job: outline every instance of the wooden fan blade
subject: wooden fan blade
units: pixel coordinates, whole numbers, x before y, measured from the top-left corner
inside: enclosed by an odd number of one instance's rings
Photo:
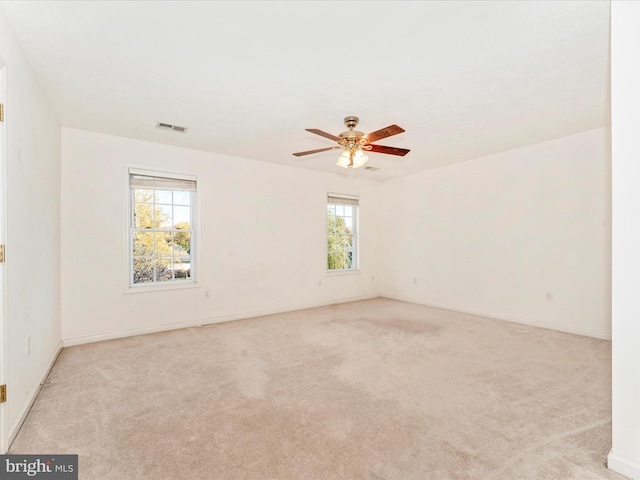
[[[371,133],[366,135],[367,143],[370,143],[378,140],[384,138],[405,132],[405,130],[397,125],[390,125],[390,126]]]
[[[365,149],[371,152],[403,156],[410,152],[410,150],[401,148],[392,147],[377,145],[370,144],[365,147]]]
[[[327,151],[338,149],[344,147],[338,146],[335,146],[331,147],[327,147],[325,148],[308,151],[294,153],[293,155],[297,156],[301,156]]]
[[[331,134],[318,129],[305,129],[305,130],[310,132],[338,142],[340,141],[340,138],[335,136]]]

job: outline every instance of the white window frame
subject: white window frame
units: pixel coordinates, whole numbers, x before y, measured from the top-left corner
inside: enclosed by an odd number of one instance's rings
[[[197,202],[198,196],[197,176],[188,174],[135,168],[129,167],[127,171],[126,182],[126,223],[127,233],[126,237],[125,274],[126,278],[124,291],[127,293],[144,292],[190,288],[198,287],[197,277],[199,272],[198,265],[198,256],[199,232]],[[164,180],[175,180],[177,185],[182,181],[195,182],[195,190],[191,192],[190,205],[191,220],[190,253],[190,278],[185,280],[178,280],[174,279],[167,281],[140,283],[133,283],[134,247],[134,234],[137,230],[134,225],[134,209],[135,205],[131,183],[132,176],[142,176]],[[143,229],[147,231],[157,231],[154,229]],[[158,191],[163,188],[154,188]],[[176,191],[182,188],[175,188]]]
[[[327,207],[325,221],[326,224],[330,214],[329,209],[329,205],[345,205],[354,207],[353,222],[353,232],[350,234],[352,238],[352,264],[351,268],[341,269],[330,269],[328,263],[329,253],[329,237],[337,234],[332,234],[325,225],[326,235],[326,246],[325,264],[327,274],[339,274],[358,273],[360,268],[360,256],[359,239],[360,235],[359,228],[359,220],[360,212],[359,197],[354,195],[341,194],[328,192],[327,195]]]

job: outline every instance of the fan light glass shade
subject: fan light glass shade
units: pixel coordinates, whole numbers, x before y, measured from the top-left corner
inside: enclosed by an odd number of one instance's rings
[[[337,165],[344,168],[348,168],[349,167],[351,162],[350,159],[350,152],[346,149],[339,158],[336,164]]]
[[[367,162],[369,157],[365,155],[364,155],[362,151],[358,150],[355,154],[353,160],[353,168],[357,168],[361,167]]]
[[[351,167],[356,168],[362,167],[368,160],[368,156],[364,155],[361,150],[357,150],[353,155],[353,166],[351,163],[351,152],[347,149],[345,149],[341,156],[338,159],[336,165],[345,168]]]

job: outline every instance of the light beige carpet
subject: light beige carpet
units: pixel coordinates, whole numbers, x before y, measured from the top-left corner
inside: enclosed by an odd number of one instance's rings
[[[610,444],[610,342],[385,299],[376,299],[233,322],[73,347],[64,349],[49,378],[11,449],[11,453],[78,453],[80,479],[369,479],[373,480],[478,479],[623,479],[604,467]]]

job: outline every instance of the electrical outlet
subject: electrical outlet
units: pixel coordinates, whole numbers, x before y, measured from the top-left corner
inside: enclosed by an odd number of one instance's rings
[[[209,299],[211,296],[210,291],[205,289],[204,294],[205,299]]]
[[[417,277],[414,277],[413,280],[414,285],[415,285],[419,282],[418,281]]]
[[[26,339],[26,354],[27,356],[30,355],[30,336],[27,336]]]
[[[546,292],[545,297],[546,300],[549,301],[553,301],[553,296],[552,292]]]
[[[318,282],[318,286],[321,287],[322,287],[322,280],[321,278]]]

